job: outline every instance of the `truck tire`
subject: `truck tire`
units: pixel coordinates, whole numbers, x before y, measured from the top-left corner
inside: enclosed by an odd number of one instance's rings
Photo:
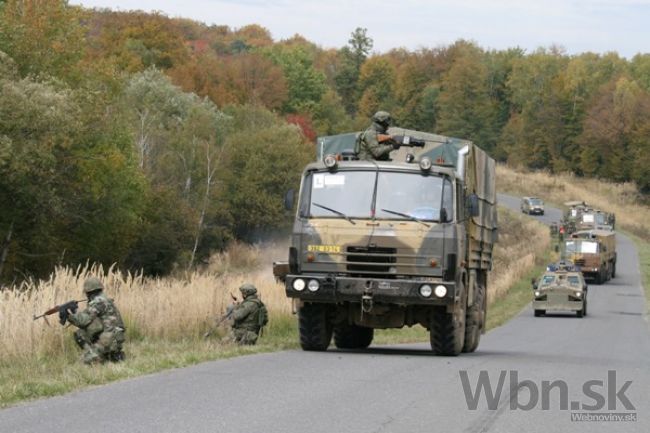
[[[298,313],[299,319],[299,324],[300,344],[302,349],[306,351],[322,351],[326,350],[330,343],[332,336],[332,326],[329,319],[329,310],[328,306],[320,304],[312,304],[306,303],[300,309]]]
[[[334,341],[337,348],[342,349],[356,349],[367,348],[372,342],[374,335],[374,329],[345,323],[346,324],[337,325],[334,329]]]
[[[584,307],[583,305],[583,309],[579,310],[576,311],[576,315],[578,318],[582,318],[584,315]]]
[[[465,324],[465,337],[462,352],[467,353],[474,352],[477,348],[479,344],[481,335],[485,325],[485,302],[485,286],[479,285],[476,292],[474,305],[473,305],[467,309]]]
[[[616,262],[613,262],[612,268],[612,272],[611,277],[614,278],[616,277]]]
[[[535,309],[534,312],[534,316],[536,317],[540,317],[544,315],[546,311],[545,310],[541,310]]]
[[[444,310],[437,309],[432,312],[430,320],[430,343],[434,354],[445,356],[456,356],[460,354],[464,346],[465,328],[465,313],[464,309],[460,310],[456,314],[448,313]]]

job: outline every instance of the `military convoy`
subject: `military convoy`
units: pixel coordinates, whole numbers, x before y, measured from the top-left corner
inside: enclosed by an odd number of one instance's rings
[[[587,313],[587,289],[586,280],[590,280],[597,284],[602,284],[616,276],[617,252],[616,254],[615,215],[591,207],[583,201],[571,201],[564,203],[566,208],[560,224],[555,223],[551,225],[551,234],[556,236],[559,243],[556,251],[560,252],[562,260],[556,264],[550,265],[539,280],[533,280],[533,288],[534,292],[533,307],[536,317],[543,315],[547,310],[575,311],[579,318]]]
[[[485,327],[488,283],[487,274],[492,265],[492,250],[497,238],[497,222],[494,160],[472,142],[418,131],[390,128],[389,134],[402,137],[402,144],[411,141],[425,142],[425,146],[417,149],[404,147],[393,153],[394,161],[361,161],[354,157],[355,133],[323,137],[317,140],[317,161],[308,165],[303,172],[288,261],[275,263],[274,274],[285,282],[286,295],[294,300],[299,320],[300,345],[305,350],[326,350],[333,336],[337,348],[365,348],[371,344],[375,329],[421,325],[429,331],[432,351],[441,356],[475,351]],[[293,196],[288,193],[285,205],[292,207]]]

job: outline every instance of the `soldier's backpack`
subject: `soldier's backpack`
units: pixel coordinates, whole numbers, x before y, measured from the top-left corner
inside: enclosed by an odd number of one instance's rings
[[[269,320],[268,315],[268,311],[266,307],[263,303],[260,303],[258,313],[258,325],[260,329],[266,326],[267,325]]]

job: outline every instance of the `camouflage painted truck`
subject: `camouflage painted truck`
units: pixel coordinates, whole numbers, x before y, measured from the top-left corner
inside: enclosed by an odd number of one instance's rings
[[[471,142],[415,131],[392,128],[388,133],[404,135],[404,144],[413,139],[422,140],[427,144],[418,149],[403,147],[392,155],[393,161],[361,161],[354,158],[355,133],[318,138],[317,161],[304,168],[293,230],[288,263],[275,263],[274,272],[285,284],[287,297],[293,298],[299,321],[300,344],[304,350],[326,350],[333,336],[337,348],[365,348],[371,344],[375,329],[421,325],[429,331],[432,351],[440,355],[455,355],[476,350],[485,327],[488,282],[487,274],[492,265],[492,248],[497,239],[497,221],[494,160]]]
[[[562,253],[563,257],[571,261],[580,268],[585,278],[593,280],[597,284],[601,284],[615,277],[617,257],[616,248],[616,241],[615,232],[608,230],[589,230],[575,232],[568,238],[564,240]]]

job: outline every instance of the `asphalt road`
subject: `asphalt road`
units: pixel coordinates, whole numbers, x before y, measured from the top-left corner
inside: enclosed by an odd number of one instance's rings
[[[615,279],[604,285],[591,285],[589,291],[589,315],[582,319],[569,315],[535,318],[529,306],[510,322],[484,335],[477,352],[455,358],[432,357],[426,344],[374,347],[362,352],[329,351],[323,354],[293,351],[257,355],[206,363],[25,404],[0,411],[0,432],[132,433],[227,432],[354,432],[577,432],[650,431],[650,330],[644,316],[645,309],[636,250],[628,238],[618,234],[618,273]],[[636,421],[572,421],[571,409],[561,410],[560,383],[550,393],[547,410],[543,408],[542,397],[531,408],[513,409],[511,403],[527,404],[531,395],[526,380],[541,392],[542,381],[564,381],[569,407],[576,402],[594,406],[595,400],[583,393],[583,384],[593,381],[591,390],[603,395],[608,404],[617,404],[612,410],[606,405],[600,411],[579,409],[573,412],[606,415],[614,413],[636,414]],[[503,371],[503,387],[498,406],[488,409],[484,393],[475,410],[468,408],[460,375],[466,374],[472,392],[482,371],[490,379],[491,387],[496,388]],[[519,200],[501,196],[501,203],[518,208]],[[626,399],[635,407],[627,411],[621,401]],[[542,220],[559,219],[551,210]],[[622,400],[614,396],[622,387]]]

